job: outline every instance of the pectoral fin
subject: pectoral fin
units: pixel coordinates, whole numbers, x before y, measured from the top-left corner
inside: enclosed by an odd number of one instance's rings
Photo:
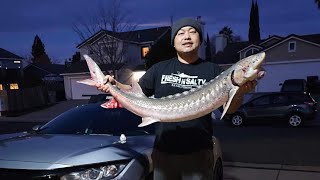
[[[149,125],[153,123],[158,122],[161,120],[150,117],[145,117],[143,118],[142,119],[142,123],[137,126],[139,127],[143,127]]]
[[[232,101],[234,96],[238,90],[239,88],[240,87],[236,86],[234,88],[230,90],[229,95],[228,101],[223,105],[224,109],[224,110],[222,114],[220,119],[222,119],[227,111]]]
[[[83,80],[80,80],[76,82],[79,83],[85,84],[91,86],[95,86],[96,85],[96,81],[95,81],[92,79],[87,79]]]

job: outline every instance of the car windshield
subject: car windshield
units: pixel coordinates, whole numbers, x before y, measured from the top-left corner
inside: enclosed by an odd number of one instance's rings
[[[119,135],[124,134],[128,136],[133,135],[145,135],[154,133],[154,129],[153,125],[148,126],[141,128],[138,127],[139,123],[141,123],[141,117],[135,115],[127,110],[122,108],[112,109],[107,109],[103,108],[98,105],[85,105],[87,106],[78,107],[70,110],[62,114],[40,128],[37,133],[46,134],[79,134],[102,135]]]

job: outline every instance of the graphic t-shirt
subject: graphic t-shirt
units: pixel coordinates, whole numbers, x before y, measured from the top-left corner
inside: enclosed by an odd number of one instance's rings
[[[139,84],[146,96],[150,96],[154,95],[155,98],[159,98],[183,92],[204,84],[219,75],[222,71],[222,69],[214,63],[200,59],[196,62],[192,64],[185,64],[180,62],[177,58],[174,58],[169,60],[163,61],[153,65],[139,81]],[[213,130],[210,113],[200,118],[193,120],[181,122],[158,122],[156,125],[156,137],[154,147],[158,150],[170,153],[181,154],[198,151],[204,149],[212,149],[212,138]]]

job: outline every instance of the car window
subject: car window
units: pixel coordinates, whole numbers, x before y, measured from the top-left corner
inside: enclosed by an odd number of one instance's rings
[[[274,95],[272,101],[273,104],[280,104],[287,103],[288,99],[287,96],[280,94],[278,95]]]
[[[254,106],[258,106],[270,104],[270,100],[269,96],[262,96],[264,97],[260,97],[254,100],[253,100],[251,104]]]
[[[288,96],[290,100],[290,102],[299,102],[312,101],[312,99],[309,95],[305,94],[301,94],[303,93],[299,94],[288,94]]]
[[[134,114],[123,108],[113,109],[105,109],[97,105],[93,105],[95,106],[82,107],[78,109],[76,108],[68,111],[62,114],[41,128],[39,133],[48,134],[94,134],[115,135],[119,135],[124,133],[128,136],[129,135],[140,135],[153,134],[154,130],[152,125],[143,128],[137,127],[141,122],[141,117]]]

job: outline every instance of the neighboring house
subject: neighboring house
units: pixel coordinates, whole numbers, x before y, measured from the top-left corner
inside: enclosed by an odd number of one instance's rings
[[[8,51],[4,49],[0,48],[0,90],[18,89],[21,87],[22,75],[22,64],[23,58]]]
[[[85,54],[89,55],[94,60],[95,60],[100,67],[104,66],[104,70],[106,73],[110,73],[112,69],[110,64],[100,63],[101,59],[101,55],[108,53],[108,47],[112,47],[115,42],[117,44],[117,56],[121,58],[120,64],[116,65],[117,69],[115,75],[118,81],[127,84],[131,84],[134,79],[133,71],[138,70],[143,70],[140,68],[145,66],[145,58],[151,47],[163,38],[170,38],[171,32],[171,27],[165,26],[166,27],[161,27],[116,33],[105,30],[101,30],[89,38],[78,45],[77,47],[80,51],[82,66],[86,66],[83,56]],[[71,65],[71,70],[63,74],[66,94],[66,99],[88,99],[88,95],[93,95],[101,93],[101,91],[97,91],[96,88],[77,83],[75,81],[91,77],[86,67],[78,68],[80,67],[72,67],[80,65]],[[199,53],[200,57],[204,57],[205,51],[204,43],[202,43]],[[202,24],[204,26],[203,21]]]
[[[87,99],[91,96],[89,95],[94,95],[102,93],[102,92],[97,90],[97,88],[90,86],[78,83],[77,82],[77,81],[86,79],[91,78],[90,75],[88,67],[86,63],[86,61],[81,61],[71,65],[67,68],[66,72],[59,75],[62,75],[64,79],[65,97],[67,100],[74,99]],[[111,65],[109,64],[104,64],[99,66],[102,71],[106,74],[110,74],[111,69]],[[118,64],[116,68],[116,69],[120,69],[123,64]]]
[[[278,85],[288,79],[316,79],[320,77],[320,34],[300,35],[291,34],[285,37],[281,37],[275,35],[256,43],[244,42],[227,43],[226,38],[222,35],[218,36],[216,40],[216,54],[214,57],[214,62],[225,68],[229,67],[240,59],[247,57],[251,55],[262,51],[266,52],[266,60],[263,66],[267,73],[264,78],[259,81],[255,92],[264,92],[279,91],[281,87]]]
[[[65,65],[57,64],[46,64],[32,63],[30,64],[24,68],[23,72],[23,87],[26,88],[30,88],[39,86],[43,86],[48,90],[49,94],[49,96],[54,96],[55,100],[63,100],[65,97],[65,92],[64,87],[63,76],[59,75],[64,73],[66,69]]]
[[[106,49],[106,44],[110,39],[115,40],[117,44],[116,47],[119,48],[118,52],[123,54],[119,54],[122,58],[121,62],[126,64],[127,68],[135,68],[136,65],[144,64],[144,56],[148,53],[151,46],[167,33],[171,33],[170,27],[160,27],[156,28],[140,30],[118,33],[113,33],[106,30],[102,30],[92,36],[77,46],[80,51],[81,59],[84,60],[83,55],[87,54],[99,63],[98,61],[99,57],[95,55],[96,50],[91,49],[99,47],[100,53],[105,54],[109,52]]]
[[[90,74],[83,56],[85,53],[95,60],[101,69],[107,74],[112,73],[112,64],[100,63],[99,55],[96,55],[97,51],[100,53],[108,53],[106,49],[106,42],[111,39],[116,41],[119,55],[116,55],[122,58],[115,66],[116,71],[114,75],[120,82],[127,83],[131,83],[132,72],[138,66],[144,65],[145,56],[149,51],[152,45],[162,38],[168,33],[172,33],[170,27],[161,27],[157,28],[147,29],[113,34],[112,32],[105,30],[101,30],[77,46],[80,52],[81,58],[80,62],[71,65],[69,69],[63,74],[64,78],[65,92],[67,99],[88,99],[90,95],[96,95],[102,92],[93,87],[81,84],[75,82],[79,80],[90,78]],[[98,51],[92,50],[92,48],[98,48]]]

